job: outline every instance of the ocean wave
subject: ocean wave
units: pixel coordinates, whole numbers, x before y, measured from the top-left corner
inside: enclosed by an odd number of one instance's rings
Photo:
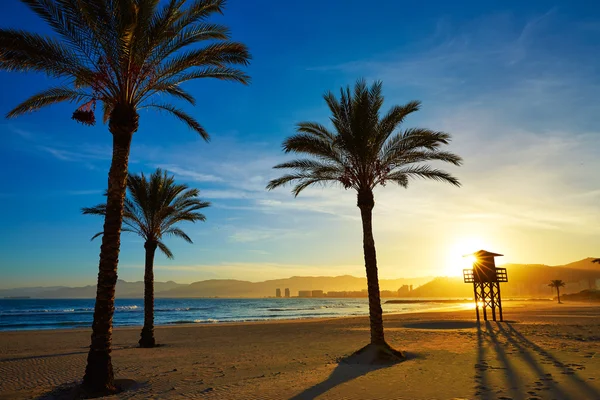
[[[53,309],[38,309],[8,310],[4,310],[0,311],[0,315],[11,316],[11,317],[22,316],[49,315],[58,315],[74,313],[77,314],[90,314],[94,312],[94,308],[90,307],[85,307],[83,308],[75,308]],[[140,308],[136,305],[132,305],[130,306],[119,306],[115,307],[115,311],[136,311]]]
[[[213,307],[180,307],[176,308],[156,308],[155,311],[158,312],[172,312],[191,311],[196,311],[209,310],[215,308]]]
[[[132,305],[128,306],[119,306],[115,307],[116,312],[117,311],[121,311],[136,310],[140,308],[139,306],[135,305]]]
[[[220,322],[219,320],[215,319],[196,319],[192,320],[179,320],[167,322],[166,324],[184,324],[203,323],[216,323]]]
[[[32,321],[32,322],[12,323],[5,324],[0,322],[0,330],[17,328],[20,329],[30,328],[41,329],[66,327],[89,326],[91,325],[91,321],[58,321],[47,323],[41,323],[36,321]]]
[[[285,307],[281,308],[266,308],[267,311],[275,312],[298,311],[313,311],[321,309],[331,309],[354,308],[361,308],[361,305],[350,305],[343,303],[339,303],[335,304],[327,304],[318,306],[294,308],[290,307],[286,308]]]

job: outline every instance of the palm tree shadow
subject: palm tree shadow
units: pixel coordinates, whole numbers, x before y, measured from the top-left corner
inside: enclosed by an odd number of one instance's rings
[[[327,392],[337,386],[350,381],[359,377],[378,370],[388,368],[398,364],[399,362],[383,364],[363,364],[357,363],[352,355],[341,359],[338,365],[326,380],[315,385],[292,397],[288,400],[308,400],[313,399]],[[417,357],[407,353],[405,360],[413,359]]]
[[[537,372],[541,372],[541,370],[535,361],[533,361],[528,352],[535,352],[547,362],[552,364],[564,374],[570,381],[569,387],[577,389],[586,394],[587,398],[600,399],[600,392],[578,376],[575,370],[571,366],[564,363],[544,349],[531,341],[518,331],[510,324],[506,324],[508,330],[503,328],[501,324],[498,324],[499,330],[507,339],[511,343],[520,350],[524,357]],[[548,383],[553,384],[553,381],[546,379]],[[565,393],[562,398],[569,398]],[[545,377],[539,376],[543,379]]]
[[[482,329],[481,325],[478,321],[477,328],[477,362],[475,365],[475,382],[476,396],[483,400],[488,400],[492,398],[491,390],[488,385],[489,384],[487,374],[486,372],[488,368],[486,357],[486,346],[485,342],[489,340],[485,338],[486,333]]]
[[[504,375],[509,386],[507,389],[511,394],[511,398],[518,400],[524,399],[524,394],[519,391],[521,384],[521,379],[519,378],[519,374],[506,352],[504,344],[500,342],[495,331],[494,330],[490,321],[486,321],[486,331],[487,331],[492,345],[502,366],[501,366],[505,371]]]

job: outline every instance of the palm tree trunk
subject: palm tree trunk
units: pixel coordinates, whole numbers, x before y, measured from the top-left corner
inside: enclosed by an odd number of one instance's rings
[[[374,198],[372,190],[359,190],[357,198],[358,198],[357,205],[361,211],[363,231],[363,243],[364,255],[368,289],[369,309],[371,336],[371,344],[381,345],[385,344],[379,286],[375,244],[372,229],[372,212],[374,205]]]
[[[560,290],[558,286],[557,287],[557,297],[559,305],[561,303],[560,298]]]
[[[120,239],[130,148],[132,137],[138,126],[138,115],[133,107],[125,107],[117,105],[111,113],[109,121],[109,129],[113,137],[113,155],[108,177],[107,203],[100,257],[96,299],[92,329],[91,342],[83,384],[86,389],[94,393],[111,392],[115,391],[113,369],[111,361],[112,323],[114,311],[115,288],[117,280],[117,269],[120,244]]]
[[[155,253],[157,246],[157,241],[146,241],[145,246],[145,264],[144,287],[144,324],[139,342],[140,347],[150,348],[155,346],[154,329],[154,283],[153,266]]]

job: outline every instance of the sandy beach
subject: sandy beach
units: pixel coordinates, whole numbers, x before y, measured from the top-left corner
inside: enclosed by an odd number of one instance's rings
[[[344,357],[366,344],[369,336],[368,321],[365,317],[275,322],[173,326],[156,328],[156,338],[163,346],[153,349],[136,348],[140,328],[121,328],[114,331],[113,362],[117,378],[136,381],[130,389],[110,398],[137,399],[156,398],[259,399],[600,399],[600,306],[577,303],[505,302],[505,323],[487,322],[477,326],[473,311],[434,312],[415,314],[385,315],[387,342],[407,353],[407,361],[390,366],[366,366],[345,363]],[[0,399],[55,398],[57,386],[73,383],[83,376],[90,330],[0,332]]]

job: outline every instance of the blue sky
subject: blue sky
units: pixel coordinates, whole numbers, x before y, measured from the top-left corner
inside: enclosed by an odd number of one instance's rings
[[[366,7],[362,1],[230,1],[219,21],[230,26],[234,39],[247,43],[253,55],[250,86],[206,80],[185,86],[197,96],[198,106],[188,109],[213,136],[208,144],[169,116],[144,111],[132,146],[130,172],[150,172],[157,167],[166,168],[180,180],[200,189],[203,198],[214,203],[206,212],[207,222],[183,227],[196,244],[168,240],[176,260],[157,256],[156,279],[184,282],[213,278],[260,280],[297,275],[363,275],[360,219],[353,193],[334,188],[308,190],[295,200],[286,188],[266,193],[265,184],[278,174],[270,168],[287,157],[280,152],[281,141],[293,132],[295,123],[306,120],[327,123],[328,114],[321,95],[361,78],[383,80],[387,107],[415,99],[423,101],[422,110],[408,118],[406,126],[422,126],[449,132],[455,138],[450,148],[465,158],[464,167],[448,169],[464,183],[461,189],[430,182],[414,182],[408,190],[388,186],[376,192],[375,235],[382,278],[453,274],[460,270],[460,253],[482,247],[505,254],[504,262],[560,264],[596,255],[600,237],[599,117],[600,113],[600,6],[592,2],[511,1],[427,2],[380,1]],[[85,127],[70,120],[74,105],[59,105],[15,119],[0,121],[0,222],[0,286],[94,284],[100,243],[88,240],[102,226],[100,219],[80,215],[80,208],[101,202],[107,180],[111,140],[106,126]],[[0,113],[4,115],[19,102],[52,83],[41,75],[0,72]],[[135,236],[123,235],[119,274],[123,280],[143,279],[143,242]],[[0,26],[47,32],[41,21],[16,0],[3,0]]]

